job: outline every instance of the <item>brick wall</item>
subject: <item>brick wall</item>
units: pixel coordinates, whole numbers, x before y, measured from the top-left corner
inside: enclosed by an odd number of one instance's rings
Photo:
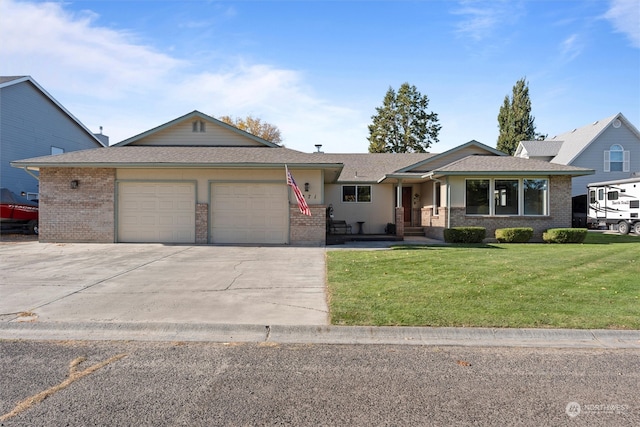
[[[208,203],[198,203],[196,204],[195,241],[196,244],[208,244]]]
[[[308,216],[301,214],[297,205],[293,204],[289,206],[290,229],[290,245],[325,245],[326,241],[326,205],[310,205],[312,215]]]
[[[114,201],[115,193],[115,169],[105,168],[41,168],[40,173],[40,185],[39,238],[40,242],[74,242],[113,243],[115,239],[115,205]],[[72,189],[70,184],[73,180],[78,181],[78,188]]]
[[[432,206],[421,208],[421,225],[425,230],[425,236],[430,238],[442,240],[444,239],[444,230],[446,227],[446,219],[447,211],[445,207],[440,207],[437,215],[434,215]]]
[[[397,207],[396,206],[395,211],[396,236],[400,237],[404,237],[404,208],[402,207]]]
[[[571,179],[569,176],[551,176],[549,183],[549,215],[540,217],[532,216],[523,217],[513,216],[498,216],[492,217],[486,216],[467,216],[464,207],[459,207],[451,208],[451,227],[462,226],[476,226],[485,227],[487,231],[487,237],[492,239],[495,235],[495,230],[500,228],[523,227],[531,227],[534,231],[532,241],[542,241],[542,236],[543,232],[550,228],[567,228],[572,226]]]

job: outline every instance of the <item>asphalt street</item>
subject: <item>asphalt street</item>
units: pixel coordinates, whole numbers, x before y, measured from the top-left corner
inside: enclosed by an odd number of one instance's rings
[[[335,425],[340,426],[400,425],[563,426],[640,426],[640,375],[637,349],[613,349],[489,348],[425,346],[214,343],[80,342],[3,341],[0,346],[0,389],[0,424],[8,426],[126,426],[294,425],[299,426]]]

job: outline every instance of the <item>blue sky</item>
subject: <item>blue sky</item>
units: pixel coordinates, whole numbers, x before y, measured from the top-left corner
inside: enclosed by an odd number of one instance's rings
[[[30,75],[90,129],[97,132],[101,125],[113,144],[195,110],[216,116],[257,116],[281,128],[285,146],[302,151],[315,151],[314,144],[323,144],[324,152],[367,152],[368,127],[388,88],[408,82],[430,98],[429,109],[438,113],[441,126],[440,141],[431,147],[431,152],[442,152],[473,139],[495,147],[498,134],[497,113],[518,78],[527,77],[537,131],[552,136],[621,112],[636,126],[640,128],[640,4],[637,0],[439,1],[165,1],[143,0],[64,1],[56,2],[0,0],[0,75]]]

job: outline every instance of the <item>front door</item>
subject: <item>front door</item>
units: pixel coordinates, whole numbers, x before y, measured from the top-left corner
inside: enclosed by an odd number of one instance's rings
[[[404,219],[405,225],[411,225],[412,201],[412,187],[402,187],[402,206],[404,209]]]

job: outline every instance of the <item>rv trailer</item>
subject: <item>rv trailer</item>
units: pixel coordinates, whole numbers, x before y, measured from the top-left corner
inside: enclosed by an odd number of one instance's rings
[[[636,234],[640,234],[640,176],[631,178],[614,181],[608,181],[596,183],[592,183],[588,185],[588,192],[589,202],[587,220],[588,225],[596,228],[606,226],[606,227],[617,226],[617,229],[620,234],[626,234],[633,230]]]

